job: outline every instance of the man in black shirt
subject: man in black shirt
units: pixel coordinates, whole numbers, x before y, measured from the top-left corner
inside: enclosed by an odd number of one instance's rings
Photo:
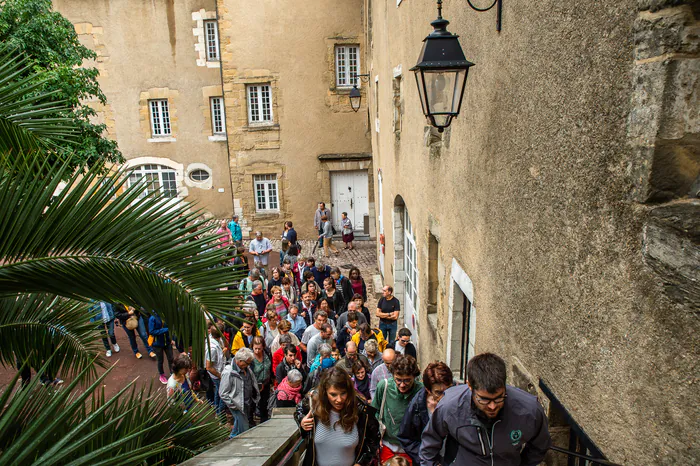
[[[385,286],[382,291],[383,297],[379,300],[376,313],[380,321],[379,329],[381,330],[387,342],[392,342],[395,340],[397,332],[397,324],[400,308],[399,300],[393,296],[393,287],[389,286]]]

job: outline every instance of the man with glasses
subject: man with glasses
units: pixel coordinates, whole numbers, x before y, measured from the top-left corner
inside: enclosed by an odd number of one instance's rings
[[[415,379],[421,373],[414,357],[397,354],[391,366],[391,371],[393,378],[384,380],[377,385],[376,394],[372,399],[372,405],[377,411],[377,418],[386,428],[381,440],[380,459],[380,465],[397,455],[410,460],[410,458],[405,452],[398,437],[403,420],[412,399],[424,386]]]
[[[398,331],[398,335],[396,340],[391,343],[387,346],[393,349],[398,353],[417,358],[417,352],[415,346],[411,343],[411,339],[412,333],[408,328],[403,328]]]
[[[434,466],[446,464],[490,464],[501,466],[536,466],[542,461],[551,445],[546,416],[536,397],[514,387],[506,385],[506,365],[503,359],[493,353],[483,353],[472,358],[467,365],[468,384],[448,389],[433,413],[423,434],[419,457],[421,466]],[[447,438],[445,459],[441,457],[440,452]]]

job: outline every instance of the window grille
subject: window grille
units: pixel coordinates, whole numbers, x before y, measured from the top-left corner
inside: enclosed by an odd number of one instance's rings
[[[337,46],[335,50],[336,66],[336,87],[352,87],[354,83],[359,87],[360,81],[356,76],[360,74],[359,55],[359,46]],[[353,77],[355,78],[353,83]]]
[[[175,170],[165,166],[153,164],[149,164],[136,167],[129,173],[128,185],[131,186],[139,182],[140,180],[145,179],[146,181],[143,192],[138,196],[141,198],[158,193],[162,193],[168,198],[173,198],[177,197],[177,187]]]
[[[150,100],[149,103],[150,113],[152,128],[152,135],[155,137],[171,136],[171,127],[170,122],[168,100],[164,99],[162,100]]]
[[[269,84],[256,85],[248,85],[248,117],[249,124],[272,123],[273,119],[272,112],[271,88]]]
[[[214,21],[205,21],[205,31],[206,43],[207,61],[219,61],[220,59],[219,53],[218,30],[217,21],[213,20]]]
[[[277,175],[273,174],[266,174],[262,175],[254,175],[254,182],[256,205],[256,211],[279,211],[278,186]]]
[[[223,97],[213,97],[210,99],[212,122],[212,131],[214,135],[222,135],[226,133],[225,124],[225,120],[224,101]]]

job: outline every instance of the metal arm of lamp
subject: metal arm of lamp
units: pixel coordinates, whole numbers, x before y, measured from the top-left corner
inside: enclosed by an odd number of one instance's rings
[[[478,12],[483,12],[487,11],[491,9],[495,6],[497,7],[497,31],[500,32],[502,23],[502,0],[494,0],[490,6],[483,8],[478,7],[473,5],[471,0],[466,0],[469,6],[474,10]]]

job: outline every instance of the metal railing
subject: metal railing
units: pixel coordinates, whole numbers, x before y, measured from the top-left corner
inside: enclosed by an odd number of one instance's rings
[[[565,454],[570,458],[574,457],[576,458],[583,459],[591,463],[606,466],[622,466],[622,465],[608,461],[604,459],[596,458],[579,453],[570,451],[556,446],[551,446],[550,450],[558,453]]]

